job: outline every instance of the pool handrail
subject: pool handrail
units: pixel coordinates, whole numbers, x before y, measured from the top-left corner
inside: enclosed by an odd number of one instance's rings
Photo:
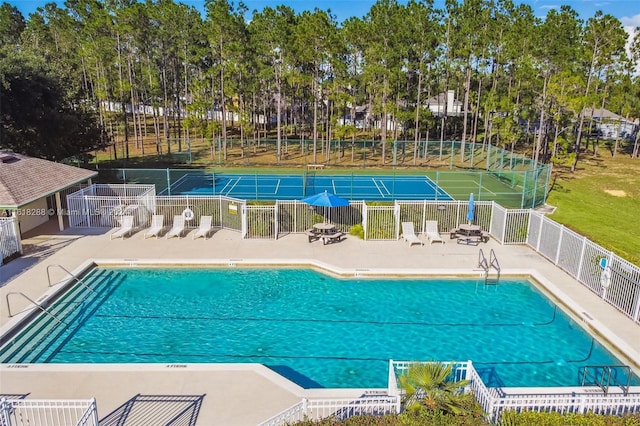
[[[50,316],[56,320],[59,324],[64,325],[68,325],[62,321],[44,307],[33,300],[22,292],[10,292],[6,294],[6,300],[8,311],[9,317],[13,316],[10,306],[9,297],[11,295],[17,294],[22,296],[46,314]]]
[[[50,269],[52,267],[57,267],[61,269],[69,275],[78,283],[91,292],[94,293],[94,290],[93,290],[89,287],[78,277],[59,264],[51,264],[46,267],[48,282],[48,286],[50,287],[52,286],[51,282]],[[58,284],[60,283],[55,283]]]

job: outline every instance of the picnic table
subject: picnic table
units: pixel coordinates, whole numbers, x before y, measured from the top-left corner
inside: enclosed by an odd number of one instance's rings
[[[479,225],[465,224],[461,224],[457,228],[450,230],[450,238],[452,239],[456,238],[459,244],[473,244],[477,245],[481,242],[487,242],[489,238],[489,234],[483,231]]]

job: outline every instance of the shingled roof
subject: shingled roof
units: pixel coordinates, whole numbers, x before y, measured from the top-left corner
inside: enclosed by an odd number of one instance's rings
[[[98,174],[97,172],[63,164],[6,151],[0,151],[0,209],[17,209],[36,200],[53,194],[64,189],[92,178]]]

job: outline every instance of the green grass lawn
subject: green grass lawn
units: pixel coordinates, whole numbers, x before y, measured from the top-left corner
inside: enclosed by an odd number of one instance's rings
[[[547,203],[558,208],[550,218],[585,236],[596,243],[635,264],[640,266],[640,160],[623,155],[612,158],[608,151],[601,150],[602,155],[596,158],[590,157],[579,163],[579,169],[573,174],[564,169],[558,168],[554,171],[555,182],[550,191]]]

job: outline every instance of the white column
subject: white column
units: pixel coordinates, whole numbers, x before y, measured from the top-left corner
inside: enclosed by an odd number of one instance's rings
[[[56,208],[56,212],[58,219],[59,230],[62,231],[64,230],[63,212],[62,209],[61,201],[60,192],[56,192],[55,194]]]
[[[23,248],[21,240],[21,234],[19,226],[19,221],[17,213],[17,209],[12,211],[12,216],[14,219],[14,227],[18,249],[18,251],[21,255],[25,253],[23,253]]]

